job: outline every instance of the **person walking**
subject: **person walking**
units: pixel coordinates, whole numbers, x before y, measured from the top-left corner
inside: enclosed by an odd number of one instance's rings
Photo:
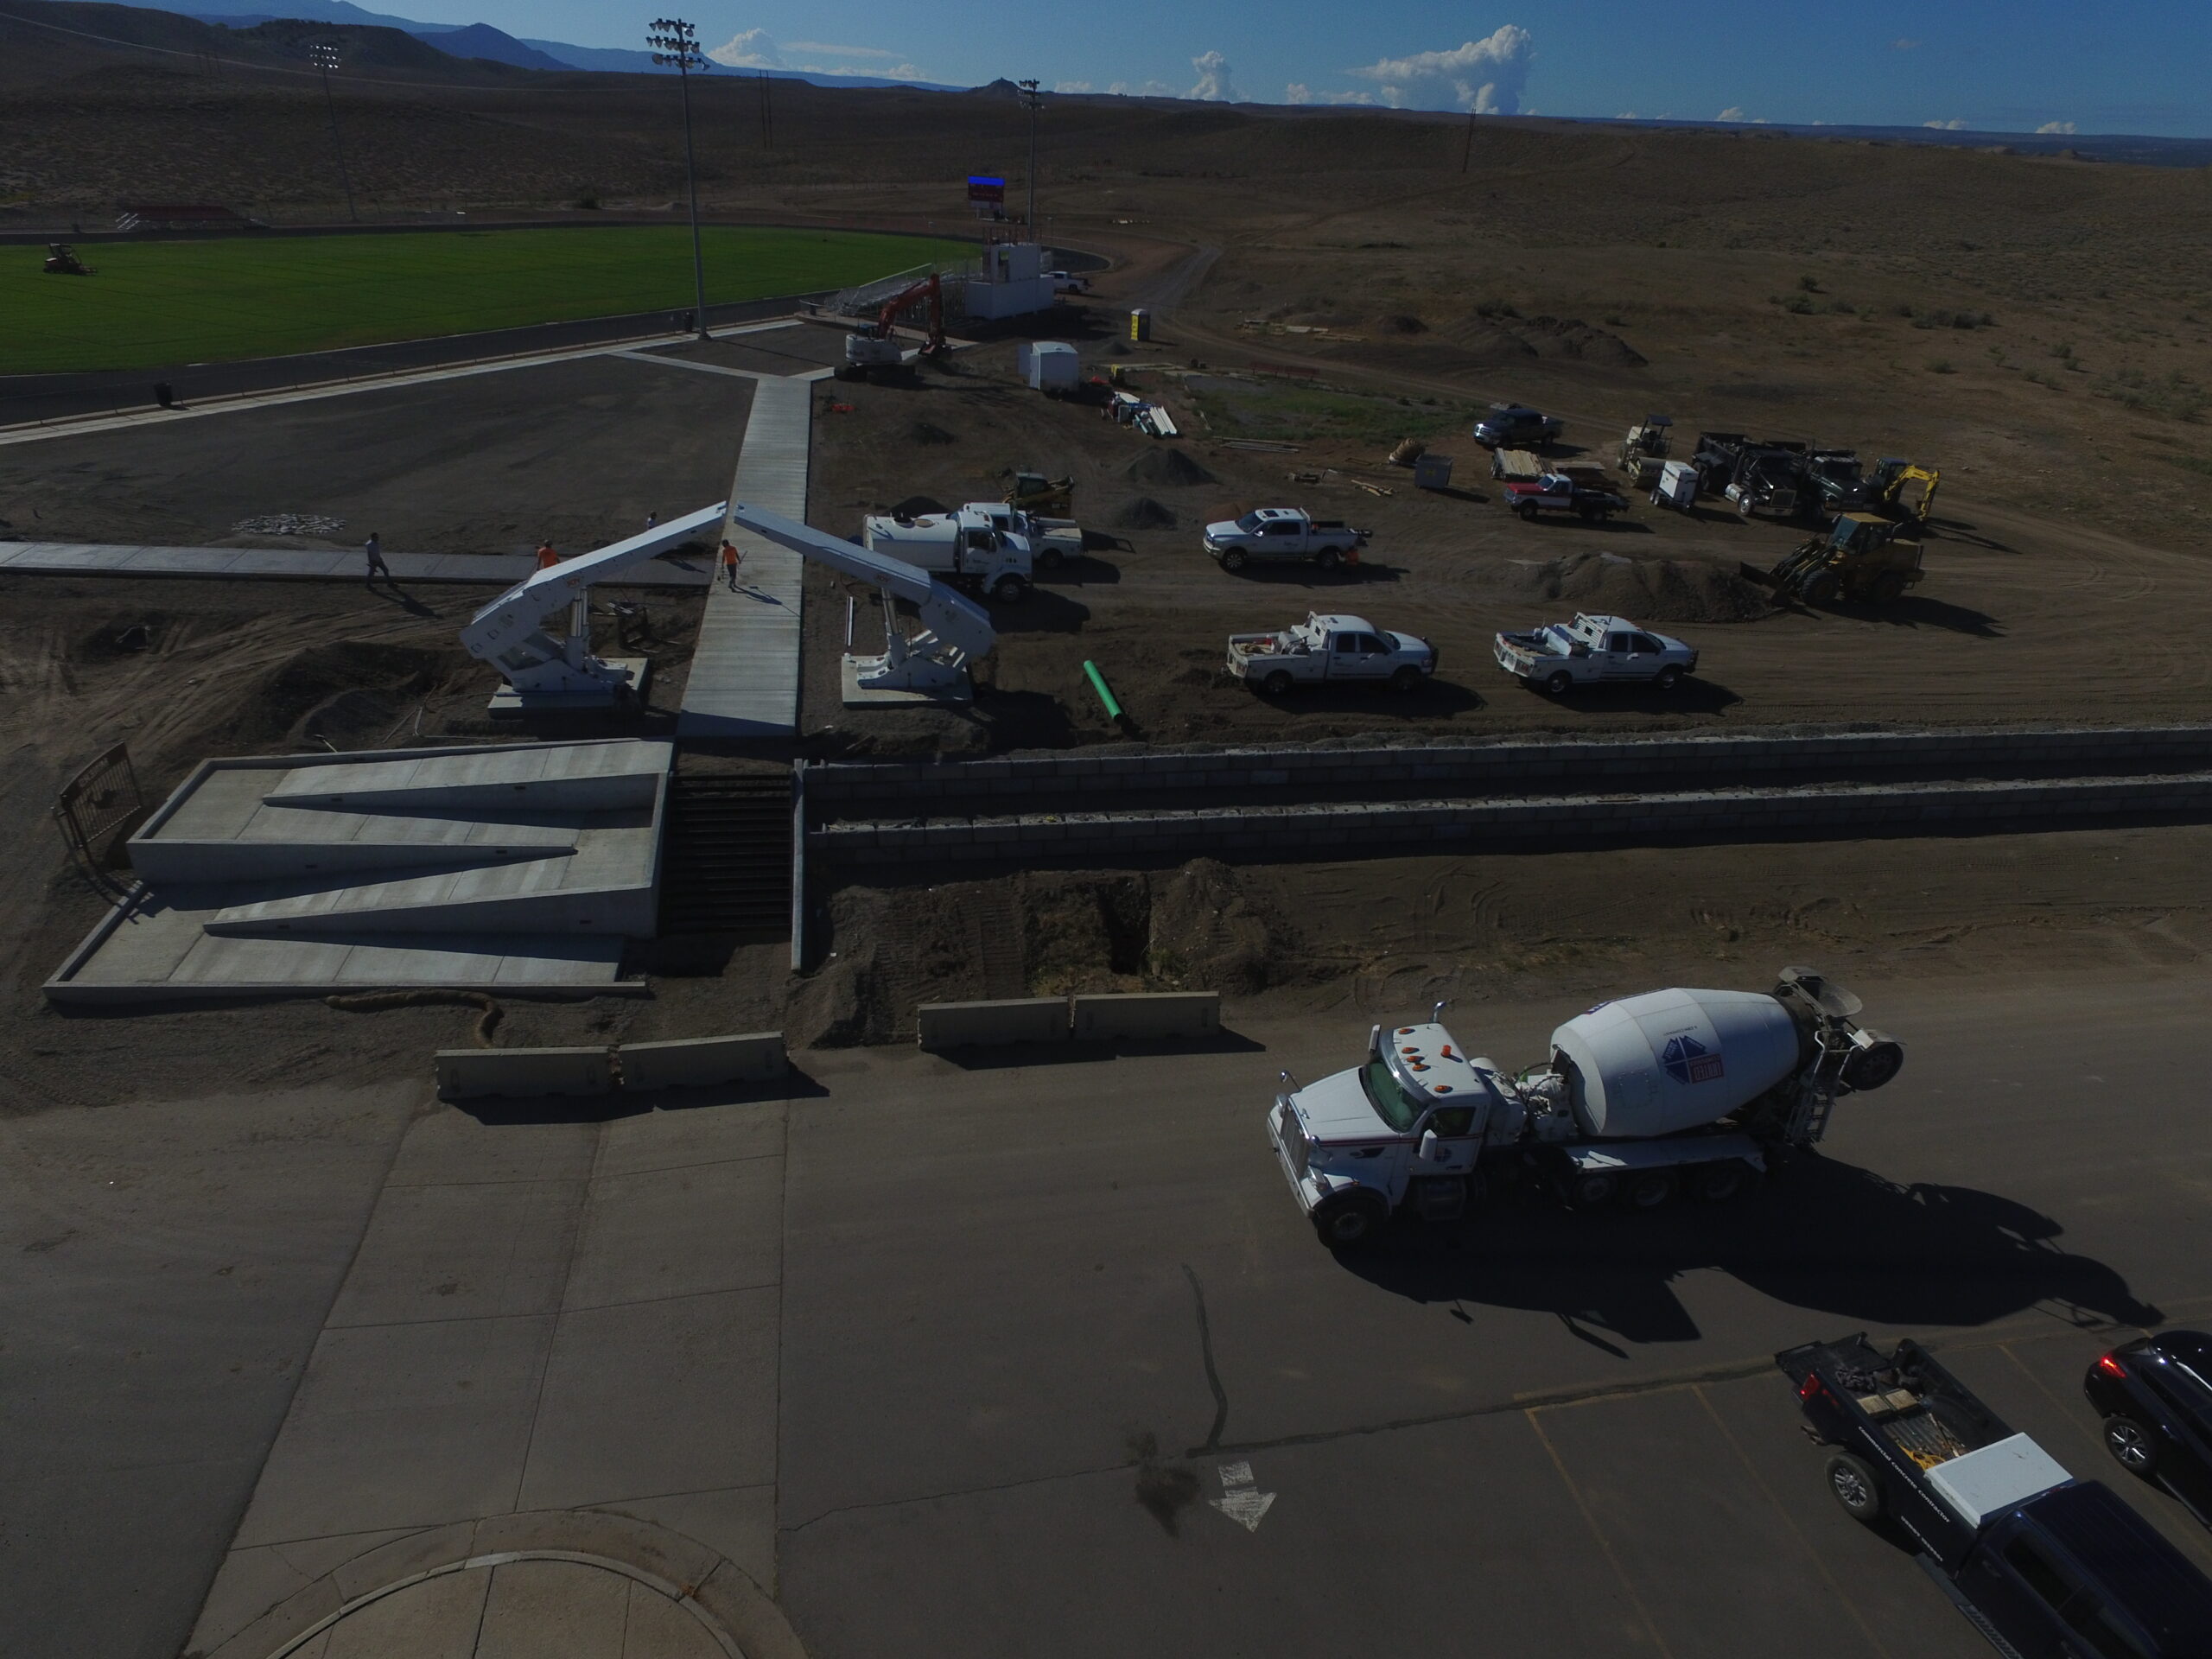
[[[536,552],[537,568],[541,570],[552,568],[560,563],[560,557],[549,539],[541,543]]]
[[[739,550],[728,538],[725,537],[721,543],[720,554],[723,574],[731,590],[737,591],[739,588],[739,572],[742,556]]]
[[[654,510],[648,512],[645,520],[645,528],[647,532],[653,531],[658,525],[658,512]]]
[[[366,585],[372,586],[380,575],[389,582],[393,581],[381,550],[380,534],[372,531],[365,543],[366,573]]]

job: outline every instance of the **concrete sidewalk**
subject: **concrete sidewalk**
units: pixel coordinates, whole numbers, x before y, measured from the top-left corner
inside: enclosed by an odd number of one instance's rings
[[[741,530],[731,537],[744,557],[738,589],[719,582],[710,592],[681,703],[677,730],[683,739],[787,736],[797,730],[804,559]],[[763,378],[757,381],[731,497],[804,521],[807,505],[813,378]]]
[[[22,542],[0,542],[0,573],[365,581],[365,556],[359,547],[341,551]],[[395,582],[466,583],[505,587],[524,579],[537,567],[531,555],[385,553],[385,562]],[[658,559],[601,585],[697,589],[710,580],[702,561],[683,563]]]

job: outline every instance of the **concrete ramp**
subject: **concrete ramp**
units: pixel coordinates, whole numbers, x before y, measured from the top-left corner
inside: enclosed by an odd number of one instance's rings
[[[625,940],[652,937],[658,921],[660,832],[672,745],[627,741],[340,756],[207,761],[149,820],[128,848],[141,888],[90,936],[45,988],[53,1001],[155,1001],[189,995],[302,994],[397,985],[573,988],[618,984]]]

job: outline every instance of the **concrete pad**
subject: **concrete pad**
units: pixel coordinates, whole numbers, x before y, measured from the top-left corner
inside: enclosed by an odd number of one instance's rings
[[[766,1485],[610,1502],[598,1507],[647,1522],[689,1537],[728,1560],[772,1596],[775,1582],[776,1551],[776,1509],[774,1487]]]
[[[932,705],[961,706],[973,702],[973,685],[965,680],[938,691],[924,691],[887,688],[863,688],[860,683],[858,661],[853,655],[846,655],[841,664],[842,700],[844,706],[854,707]]]
[[[571,1312],[563,1315],[546,1376],[520,1501],[527,1508],[585,1507],[639,1495],[766,1484],[775,1478],[778,1291],[769,1288]]]
[[[588,1216],[569,1272],[565,1306],[569,1312],[671,1297],[688,1297],[773,1285],[780,1272],[782,1165],[777,1158],[751,1158],[689,1166],[661,1167],[631,1175],[598,1177],[591,1185]]]
[[[582,1205],[582,1189],[575,1180],[403,1187],[388,1190],[377,1209],[351,1274],[327,1321],[330,1327],[557,1313]]]
[[[597,1176],[605,1180],[727,1160],[779,1156],[784,1149],[787,1105],[782,1101],[733,1103],[674,1111],[652,1111],[611,1120],[603,1127],[596,1168]]]
[[[156,572],[221,575],[230,571],[245,550],[170,548],[144,548],[124,562],[123,568],[132,573]]]
[[[726,1651],[691,1610],[633,1582],[631,1586],[620,1659],[721,1659]]]
[[[550,1655],[576,1659],[619,1659],[633,1582],[620,1573],[578,1563],[542,1560],[503,1563],[493,1571],[480,1633],[474,1650],[474,1659],[550,1659]]]
[[[587,1179],[592,1170],[601,1126],[588,1122],[548,1122],[490,1125],[459,1108],[436,1108],[414,1122],[402,1142],[385,1185],[386,1191],[410,1186],[443,1185],[473,1187],[507,1182],[544,1183]]]
[[[326,1659],[473,1659],[493,1575],[486,1572],[461,1572],[440,1575],[384,1597],[346,1615],[330,1628]]]
[[[483,1319],[325,1331],[237,1538],[240,1547],[366,1529],[435,1525],[454,1518],[499,1512],[513,1506],[516,1472],[523,1462],[554,1324],[550,1317]]]

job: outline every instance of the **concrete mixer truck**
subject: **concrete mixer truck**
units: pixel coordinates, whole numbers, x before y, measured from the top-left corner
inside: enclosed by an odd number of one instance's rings
[[[1425,1023],[1372,1029],[1364,1063],[1300,1088],[1288,1076],[1268,1116],[1268,1131],[1287,1181],[1326,1245],[1342,1249],[1366,1242],[1395,1215],[1455,1220],[1498,1184],[1529,1184],[1574,1208],[1656,1208],[1682,1192],[1711,1202],[1738,1196],[1762,1178],[1777,1153],[1816,1143],[1838,1096],[1887,1084],[1903,1065],[1903,1048],[1891,1037],[1859,1023],[1860,1000],[1807,969],[1785,968],[1770,993],[1673,988],[1599,1005],[1555,1030],[1548,1063],[1510,1075],[1463,1046],[1442,1023],[1443,1002]]]

